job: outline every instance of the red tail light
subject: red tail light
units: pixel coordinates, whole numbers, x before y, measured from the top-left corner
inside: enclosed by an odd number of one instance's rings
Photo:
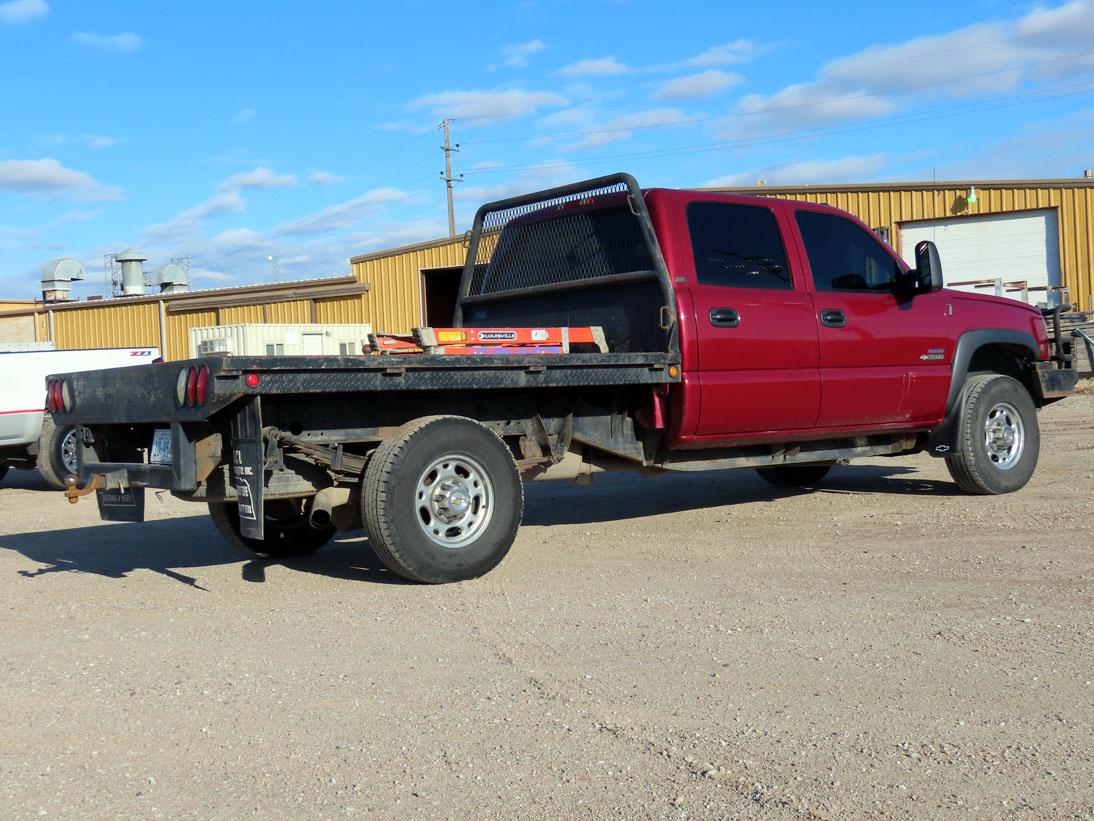
[[[47,384],[47,408],[51,411],[56,411],[57,409],[56,394],[57,382],[54,380],[50,380]]]
[[[196,368],[190,368],[188,372],[186,387],[186,404],[191,406],[195,405],[197,382],[198,377]]]
[[[207,366],[202,366],[198,369],[196,381],[196,405],[204,405],[206,401],[206,397],[209,374]]]

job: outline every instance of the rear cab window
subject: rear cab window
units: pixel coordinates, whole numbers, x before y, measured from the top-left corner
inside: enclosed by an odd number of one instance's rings
[[[686,210],[687,222],[692,245],[697,279],[700,284],[745,288],[791,290],[793,286],[784,244],[773,211],[765,207],[713,201],[695,201],[688,204]]]
[[[874,236],[853,222],[839,215],[807,210],[797,210],[795,216],[811,271],[814,287],[818,291],[843,291],[893,293],[897,288],[902,272],[900,264],[881,244]]]

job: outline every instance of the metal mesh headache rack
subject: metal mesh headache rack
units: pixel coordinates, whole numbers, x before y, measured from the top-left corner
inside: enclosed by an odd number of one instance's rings
[[[475,216],[456,314],[457,325],[462,325],[466,306],[572,290],[644,281],[661,285],[660,327],[668,329],[675,318],[675,300],[641,189],[631,175],[617,174],[483,205]]]

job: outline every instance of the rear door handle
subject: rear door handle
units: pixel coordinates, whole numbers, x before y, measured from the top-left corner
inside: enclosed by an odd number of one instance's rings
[[[825,309],[820,312],[820,320],[823,326],[834,328],[845,328],[847,323],[844,311],[833,309]]]
[[[709,309],[709,320],[712,326],[719,327],[737,327],[740,322],[740,317],[737,311],[731,308],[718,307]]]

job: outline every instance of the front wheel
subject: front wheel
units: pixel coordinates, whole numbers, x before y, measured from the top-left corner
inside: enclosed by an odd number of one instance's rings
[[[48,413],[44,418],[40,436],[37,463],[38,470],[47,483],[56,490],[65,490],[65,478],[77,474],[77,444],[75,426],[57,427]]]
[[[413,421],[379,446],[370,459],[362,481],[361,510],[373,552],[391,571],[410,580],[429,583],[453,582],[480,576],[497,566],[507,554],[515,538],[523,510],[523,487],[512,453],[500,437],[472,419],[453,416],[433,416]]]
[[[981,374],[969,379],[966,386],[962,418],[956,451],[946,458],[946,466],[951,476],[961,489],[971,494],[990,495],[1017,491],[1029,481],[1037,464],[1039,452],[1039,431],[1034,404],[1028,392],[1020,383],[1011,377],[993,374]]]
[[[230,502],[209,502],[208,505],[213,524],[223,539],[235,548],[260,558],[280,560],[293,558],[311,554],[331,540],[338,529],[331,525],[318,529],[309,524],[307,516],[298,500],[272,500],[265,503],[264,538],[260,540],[241,535],[237,503]]]
[[[821,464],[797,464],[757,468],[758,475],[774,487],[787,488],[812,487],[821,482],[831,469],[831,465]]]

